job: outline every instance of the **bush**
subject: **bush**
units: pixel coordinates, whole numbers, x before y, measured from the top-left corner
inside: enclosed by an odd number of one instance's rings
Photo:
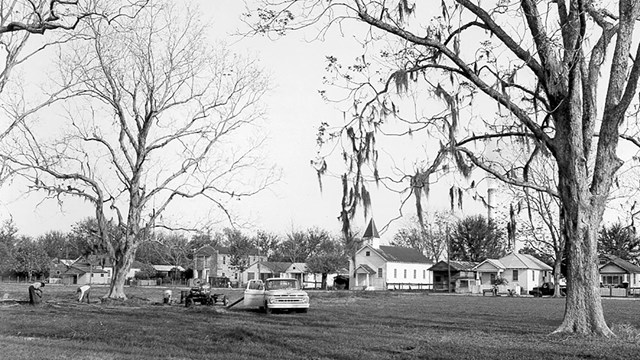
[[[502,277],[498,277],[494,280],[493,285],[506,285],[508,284],[508,280],[506,278]]]
[[[146,280],[151,279],[156,277],[157,273],[153,266],[149,264],[143,264],[138,272],[136,272],[134,277],[137,279],[142,280]]]

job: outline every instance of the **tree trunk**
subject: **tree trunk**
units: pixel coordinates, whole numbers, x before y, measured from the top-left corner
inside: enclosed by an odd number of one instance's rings
[[[562,297],[560,286],[559,282],[562,274],[561,273],[561,265],[563,253],[563,251],[559,251],[561,252],[556,252],[555,256],[553,272],[554,272],[554,293],[553,297]]]
[[[587,167],[578,165],[579,161],[571,161],[572,165],[564,167],[560,164],[560,174],[559,191],[565,215],[564,227],[568,257],[567,262],[567,295],[563,322],[554,333],[571,333],[587,335],[596,335],[609,337],[614,335],[605,322],[599,290],[599,273],[597,255],[597,230],[601,221],[605,205],[606,197],[592,195],[586,180]],[[567,168],[574,168],[573,177],[567,176]]]
[[[327,288],[327,273],[322,273],[321,288],[322,290],[326,290]]]
[[[120,255],[116,260],[114,264],[112,278],[109,291],[105,297],[111,299],[126,300],[127,298],[124,291],[124,286],[126,281],[126,277],[134,260],[135,248],[132,250],[128,247],[129,250],[122,253]]]

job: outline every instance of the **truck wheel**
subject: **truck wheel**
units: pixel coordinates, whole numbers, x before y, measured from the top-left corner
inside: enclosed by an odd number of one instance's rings
[[[193,299],[189,298],[188,297],[185,301],[185,307],[189,308],[190,307],[193,305]]]
[[[271,309],[268,305],[266,301],[264,305],[265,312],[268,316],[269,315],[273,313],[273,309]]]
[[[207,306],[211,306],[215,303],[214,302],[213,298],[210,297],[206,299],[206,304]]]

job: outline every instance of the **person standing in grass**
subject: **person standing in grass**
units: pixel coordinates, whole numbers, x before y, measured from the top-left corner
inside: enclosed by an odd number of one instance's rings
[[[42,289],[45,285],[45,283],[43,282],[36,282],[29,286],[29,302],[31,305],[35,305],[40,303],[41,302],[42,294]]]
[[[79,287],[78,288],[76,292],[78,295],[79,293],[78,302],[82,302],[83,299],[86,295],[86,299],[87,303],[90,303],[90,285],[86,284]]]

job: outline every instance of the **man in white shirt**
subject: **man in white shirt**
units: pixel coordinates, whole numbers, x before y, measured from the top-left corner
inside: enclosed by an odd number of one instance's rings
[[[82,302],[83,299],[86,295],[86,299],[87,303],[90,303],[90,297],[89,299],[90,293],[90,285],[86,284],[79,287],[78,288],[76,292],[78,295],[79,293],[78,302]]]

